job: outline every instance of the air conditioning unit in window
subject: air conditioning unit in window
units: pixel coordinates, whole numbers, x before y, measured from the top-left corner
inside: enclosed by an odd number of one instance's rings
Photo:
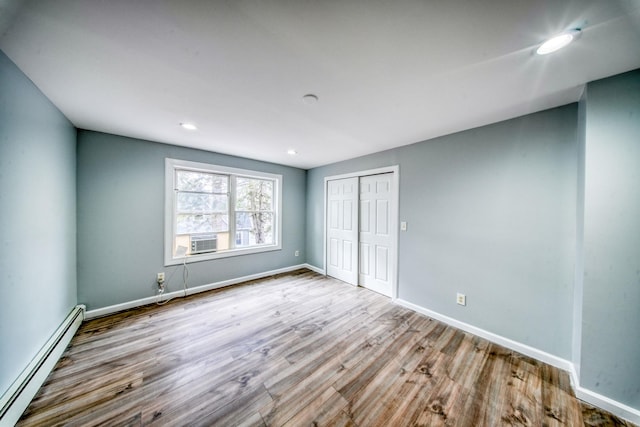
[[[191,254],[195,254],[208,252],[212,252],[217,250],[217,234],[202,234],[200,235],[191,235],[190,238]]]

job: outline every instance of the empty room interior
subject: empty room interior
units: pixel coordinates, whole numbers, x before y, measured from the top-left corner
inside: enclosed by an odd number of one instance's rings
[[[446,1],[150,1],[0,1],[0,410],[1,425],[640,425],[640,0]]]

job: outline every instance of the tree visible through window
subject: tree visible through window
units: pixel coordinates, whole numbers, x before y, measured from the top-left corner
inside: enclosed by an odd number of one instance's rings
[[[273,243],[273,181],[249,178],[236,177],[236,231],[249,231],[249,236],[248,245],[255,244],[268,244]]]
[[[171,228],[170,257],[166,257],[168,261],[184,256],[209,253],[208,259],[223,256],[225,252],[231,252],[225,256],[233,255],[232,251],[272,246],[279,246],[278,200],[281,183],[281,176],[167,159],[167,182],[167,196],[172,199],[173,208],[166,225]]]

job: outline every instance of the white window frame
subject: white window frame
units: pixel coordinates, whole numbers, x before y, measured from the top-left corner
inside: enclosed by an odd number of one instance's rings
[[[282,175],[203,163],[174,159],[165,157],[165,230],[164,253],[164,265],[166,266],[224,258],[270,251],[282,250]],[[274,243],[246,248],[235,248],[219,251],[178,257],[174,257],[173,248],[175,235],[176,195],[175,172],[178,169],[226,175],[230,176],[230,183],[236,176],[260,179],[269,179],[275,181],[273,199],[275,211],[274,232]],[[230,238],[235,244],[235,228],[231,226],[235,221],[235,196],[230,189],[229,212]],[[233,235],[230,230],[234,230]]]

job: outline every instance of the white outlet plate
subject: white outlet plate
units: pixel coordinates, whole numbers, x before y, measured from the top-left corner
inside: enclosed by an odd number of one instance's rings
[[[461,293],[457,293],[457,304],[464,306],[466,306],[466,295],[465,295]]]
[[[294,254],[297,258],[300,254],[300,251],[298,250],[297,249],[294,253]]]
[[[407,223],[406,221],[403,221],[400,223],[400,227],[401,231],[407,231]]]
[[[163,283],[165,280],[165,273],[163,272],[159,272],[161,273],[157,273],[157,282],[159,283]]]

